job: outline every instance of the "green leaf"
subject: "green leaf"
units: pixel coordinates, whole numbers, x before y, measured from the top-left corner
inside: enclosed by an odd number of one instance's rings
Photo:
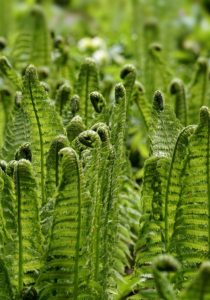
[[[0,299],[9,300],[13,299],[13,296],[12,289],[8,273],[7,269],[4,262],[2,258],[0,258]]]
[[[22,87],[22,84],[20,75],[15,71],[10,63],[6,57],[2,56],[1,58],[0,56],[0,70],[3,74],[12,84],[17,90],[21,91]]]
[[[204,57],[200,57],[197,62],[197,67],[193,78],[188,88],[188,97],[189,113],[188,118],[189,116],[189,123],[192,124],[196,124],[198,121],[199,116],[198,113],[199,109],[204,105],[208,105],[207,99],[208,79],[209,68],[208,67],[208,59]]]
[[[55,110],[55,106],[53,104],[48,98],[48,96],[42,85],[40,83],[37,76],[37,72],[34,66],[31,65],[27,67],[24,79],[23,101],[23,105],[26,112],[29,117],[30,122],[31,138],[31,147],[33,155],[33,161],[34,169],[38,176],[38,183],[41,188],[41,196],[43,206],[46,202],[45,187],[45,176],[46,156],[49,149],[51,141],[59,134],[63,134],[63,129],[61,123],[61,121]]]
[[[96,64],[93,59],[89,58],[86,58],[86,59],[81,66],[78,78],[76,90],[80,98],[80,114],[81,116],[84,120],[86,126],[91,125],[92,121],[92,118],[93,108],[91,104],[89,96],[91,92],[97,91],[99,90],[98,73],[97,67]]]
[[[31,134],[30,129],[30,123],[29,118],[25,111],[23,107],[22,100],[22,93],[17,91],[15,99],[15,104],[10,116],[9,119],[5,132],[5,141],[3,147],[1,151],[1,156],[4,160],[9,161],[15,158],[15,154],[17,150],[22,144],[30,141]]]
[[[186,97],[186,93],[185,88],[183,82],[179,79],[175,79],[171,82],[170,87],[170,92],[174,97],[175,101],[174,105],[176,117],[178,118],[183,126],[187,126],[188,122],[187,118],[188,112],[187,102]]]
[[[16,192],[17,204],[18,231],[17,252],[18,257],[17,276],[17,283],[19,294],[21,293],[24,285],[28,285],[34,283],[38,275],[40,267],[41,269],[42,247],[43,239],[41,233],[39,217],[39,206],[37,194],[37,186],[32,169],[31,163],[28,160],[22,159],[15,163],[14,172],[14,176]],[[15,259],[14,262],[16,264]]]
[[[208,260],[207,262],[203,262],[199,269],[199,270],[195,277],[184,292],[180,295],[180,300],[188,300],[192,299],[197,300],[203,299],[208,300],[210,299],[210,263]]]
[[[183,264],[183,270],[185,278],[191,277],[197,267],[203,260],[208,258],[210,249],[210,223],[209,219],[210,197],[209,160],[210,153],[209,140],[209,134],[210,122],[209,111],[207,107],[202,107],[200,111],[200,122],[190,139],[188,149],[188,154],[186,158],[186,165],[185,170],[182,175],[182,188],[179,201],[177,205],[173,239],[172,240],[172,246],[176,253],[178,258]]]
[[[62,178],[59,186],[55,204],[53,225],[48,253],[44,268],[39,279],[39,285],[41,289],[40,294],[40,300],[49,299],[78,299],[85,291],[85,282],[89,271],[84,269],[88,258],[89,260],[87,249],[87,237],[88,233],[87,218],[87,210],[89,203],[85,190],[84,181],[81,163],[75,151],[71,148],[64,148],[59,152],[62,159]]]
[[[151,120],[149,136],[151,143],[151,151],[153,156],[164,157],[171,157],[172,155],[175,143],[176,143],[177,137],[182,127],[179,121],[177,120],[175,115],[171,109],[168,105],[164,103],[164,99],[162,94],[160,91],[156,91],[154,95],[153,108]]]

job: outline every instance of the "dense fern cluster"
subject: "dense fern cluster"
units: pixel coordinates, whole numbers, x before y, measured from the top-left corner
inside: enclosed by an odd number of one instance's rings
[[[134,46],[140,45],[133,54],[137,68],[130,63],[119,67],[120,53],[109,53],[108,57],[97,60],[100,51],[105,51],[105,44],[98,38],[80,41],[85,53],[86,58],[75,55],[66,37],[50,32],[43,7],[36,5],[23,10],[14,20],[17,24],[16,37],[6,31],[1,33],[8,39],[8,46],[4,37],[0,38],[0,115],[1,119],[0,138],[1,144],[0,159],[0,299],[10,300],[113,299],[149,299],[210,299],[210,267],[209,263],[210,241],[210,145],[209,76],[208,59],[203,55],[188,64],[195,65],[193,77],[188,81],[186,64],[182,66],[183,80],[177,78],[165,59],[166,55],[158,39],[160,29],[157,20],[150,18],[135,32]],[[10,2],[0,0],[3,9],[9,9]],[[162,13],[158,2],[155,6],[158,16]],[[177,5],[167,4],[168,13]],[[133,5],[137,8],[140,2],[133,0]],[[134,15],[134,24],[138,20]],[[167,18],[162,25],[167,24]]]

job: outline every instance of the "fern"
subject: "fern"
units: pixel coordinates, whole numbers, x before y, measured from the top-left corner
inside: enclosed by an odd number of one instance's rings
[[[81,296],[86,293],[87,287],[83,281],[88,277],[85,269],[86,260],[88,256],[84,257],[87,252],[85,238],[88,234],[86,224],[88,222],[86,212],[89,201],[85,192],[84,182],[81,164],[75,151],[70,148],[64,148],[60,151],[60,155],[62,158],[62,178],[59,186],[55,204],[54,217],[50,242],[46,260],[46,265],[41,274],[39,281],[41,291],[40,292],[40,299],[77,299]]]
[[[86,127],[87,125],[91,125],[92,119],[93,108],[91,104],[89,96],[91,92],[97,91],[99,90],[98,75],[97,67],[93,59],[87,58],[81,66],[78,78],[76,90],[80,98],[80,114],[84,119]]]

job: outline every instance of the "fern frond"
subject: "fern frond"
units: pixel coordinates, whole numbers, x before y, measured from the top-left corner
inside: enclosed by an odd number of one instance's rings
[[[190,139],[188,149],[188,155],[186,159],[186,165],[185,170],[182,176],[182,188],[179,201],[177,206],[174,230],[174,234],[172,238],[172,248],[176,251],[178,259],[183,263],[183,271],[185,278],[191,277],[197,267],[203,260],[208,258],[210,247],[210,226],[209,219],[210,195],[209,190],[210,186],[209,171],[209,155],[210,157],[209,137],[210,119],[208,107],[202,107],[200,111],[200,122]]]
[[[42,248],[43,240],[41,233],[39,217],[39,206],[37,194],[37,186],[32,169],[31,163],[28,160],[22,159],[15,163],[14,172],[14,176],[16,192],[17,206],[18,229],[17,254],[18,263],[17,270],[17,285],[19,294],[22,292],[23,286],[31,284],[35,282],[41,267]],[[14,261],[15,265],[17,263]]]
[[[151,142],[151,151],[153,156],[164,157],[171,157],[178,135],[182,127],[179,121],[177,120],[175,115],[168,105],[164,103],[164,99],[162,94],[160,91],[156,91],[154,95],[152,116],[151,120],[149,137]]]
[[[137,106],[141,116],[143,123],[147,130],[149,129],[150,120],[151,114],[151,107],[150,103],[146,97],[145,91],[143,85],[139,82],[135,82],[133,94],[133,100],[132,100]]]
[[[208,66],[208,59],[204,57],[200,57],[197,62],[197,66],[193,79],[188,88],[188,96],[189,116],[188,114],[189,120],[189,124],[196,124],[198,121],[199,116],[198,113],[199,109],[204,105],[208,105],[207,100],[208,78],[209,69]]]
[[[17,150],[22,144],[30,141],[31,134],[30,127],[30,123],[29,118],[24,109],[22,103],[22,93],[20,92],[16,92],[15,101],[15,103],[5,130],[5,139],[4,144],[1,150],[1,156],[3,160],[9,161],[15,158],[15,154]]]
[[[5,56],[2,56],[0,59],[0,70],[4,76],[8,79],[17,90],[21,91],[22,89],[22,83],[20,75],[14,70],[12,66],[8,60]]]
[[[185,88],[183,82],[179,79],[175,79],[171,82],[170,87],[170,91],[171,95],[174,95],[175,101],[174,105],[176,117],[178,118],[183,126],[187,126],[188,122],[187,118],[188,112],[188,111]]]
[[[85,131],[86,128],[83,122],[81,117],[79,116],[75,116],[69,123],[66,128],[67,136],[70,143],[82,132]]]
[[[189,285],[186,290],[180,296],[180,300],[186,300],[193,299],[197,300],[202,299],[209,300],[210,298],[210,263],[208,260],[207,262],[203,262],[199,269],[198,273]]]
[[[51,58],[50,55],[50,50],[51,46],[50,35],[47,24],[45,15],[41,6],[36,5],[29,10],[23,18],[20,26],[19,33],[16,39],[14,47],[12,53],[13,60],[15,65],[19,69],[23,69],[29,64],[33,63],[37,66],[49,66]]]
[[[49,152],[48,152],[46,160],[46,193],[47,201],[54,196],[55,191],[59,184],[60,177],[59,170],[59,152],[61,149],[69,146],[69,143],[67,137],[63,135],[58,135],[52,142],[50,146]]]
[[[173,258],[169,256],[165,255],[161,255],[156,258],[153,263],[153,272],[157,290],[159,295],[160,299],[169,300],[176,300],[177,298],[174,290],[169,280],[168,276],[167,276],[169,272],[174,272],[180,269],[180,266],[178,262]]]
[[[71,148],[64,148],[59,152],[62,159],[62,178],[59,186],[55,204],[53,225],[49,248],[44,268],[39,279],[39,285],[41,289],[40,294],[40,300],[49,299],[78,299],[84,293],[85,295],[85,282],[88,276],[88,270],[85,270],[85,266],[89,258],[86,246],[87,246],[86,241],[88,233],[87,221],[87,208],[89,204],[85,190],[81,163],[75,151]]]
[[[4,260],[1,257],[0,262],[0,299],[9,300],[13,299],[13,295],[12,288],[9,277],[8,271],[5,264]]]
[[[70,102],[71,92],[71,88],[69,84],[68,83],[64,83],[59,87],[57,91],[55,100],[57,112],[58,112],[60,116],[62,116],[64,109],[65,111],[65,106],[68,105],[69,100]]]
[[[23,102],[24,108],[26,112],[29,117],[30,122],[31,138],[31,145],[33,156],[33,163],[35,172],[38,174],[38,182],[41,186],[41,190],[42,204],[46,204],[45,185],[45,174],[46,156],[49,149],[51,141],[59,134],[63,134],[63,129],[59,117],[56,112],[53,104],[48,98],[48,96],[42,85],[40,83],[38,79],[37,72],[34,66],[30,65],[26,70],[26,73],[24,79]]]
[[[87,58],[81,66],[78,78],[76,89],[78,94],[80,98],[80,111],[79,111],[81,116],[84,120],[86,126],[91,125],[92,121],[92,118],[93,108],[91,104],[89,96],[91,92],[97,91],[99,90],[98,73],[97,67],[95,62],[92,58]]]

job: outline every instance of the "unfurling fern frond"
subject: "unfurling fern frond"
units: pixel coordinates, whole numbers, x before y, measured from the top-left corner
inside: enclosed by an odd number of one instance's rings
[[[84,181],[81,163],[75,151],[71,148],[63,148],[60,152],[62,167],[62,177],[58,188],[58,192],[55,203],[52,231],[48,252],[44,268],[39,279],[38,285],[40,289],[40,300],[49,299],[81,299],[86,294],[87,286],[87,281],[89,272],[86,268],[88,259],[90,259],[87,244],[88,227],[87,224],[90,220],[88,219],[87,210],[90,204],[85,191]]]
[[[45,176],[46,156],[49,149],[51,141],[59,134],[63,134],[63,129],[59,117],[56,112],[53,103],[48,99],[48,95],[40,83],[38,79],[37,72],[34,66],[30,65],[26,70],[26,73],[24,79],[23,100],[22,101],[25,110],[29,118],[30,123],[31,139],[31,147],[33,155],[33,163],[35,171],[38,175],[38,182],[41,186],[41,190],[42,204],[46,204],[45,185]]]
[[[190,138],[189,143],[185,169],[182,175],[182,187],[179,201],[177,206],[174,229],[174,233],[172,239],[172,248],[176,251],[178,259],[183,263],[183,271],[185,278],[190,278],[197,268],[197,266],[201,264],[203,260],[208,258],[210,247],[210,235],[209,210],[210,196],[209,189],[210,185],[209,172],[209,166],[210,148],[209,141],[210,117],[208,107],[202,107],[200,113],[200,123]]]
[[[17,243],[17,258],[18,262],[14,257],[14,267],[16,266],[17,270],[17,274],[12,274],[17,276],[16,279],[17,288],[20,296],[24,286],[31,284],[34,284],[39,273],[42,263],[41,264],[43,252],[42,251],[43,239],[41,233],[39,217],[39,210],[38,212],[40,206],[38,202],[37,191],[37,186],[32,169],[31,163],[28,160],[22,159],[15,163],[14,170],[14,176],[16,193],[17,205],[17,228],[18,226],[17,234],[18,238]]]
[[[4,56],[0,58],[0,70],[1,72],[6,78],[13,86],[15,88],[20,91],[22,90],[22,84],[20,76],[13,68],[12,66],[6,57],[4,57]]]
[[[171,83],[170,87],[170,91],[171,95],[174,95],[175,101],[174,105],[176,117],[178,118],[183,126],[187,126],[188,122],[187,118],[188,112],[187,102],[186,97],[186,93],[185,88],[183,82],[179,79],[174,79]]]
[[[162,94],[160,91],[156,91],[154,95],[153,108],[151,120],[149,137],[151,142],[151,151],[153,156],[162,157],[171,157],[178,135],[182,127],[179,121],[177,120],[175,115],[168,104],[164,104],[164,99]]]

